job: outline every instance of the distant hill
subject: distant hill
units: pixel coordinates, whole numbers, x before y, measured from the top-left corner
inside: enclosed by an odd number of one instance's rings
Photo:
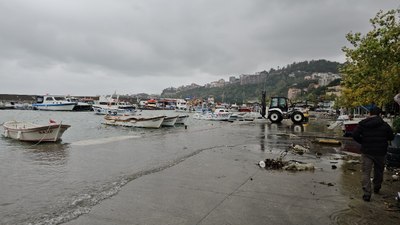
[[[261,71],[253,75],[243,75],[239,77],[236,82],[227,83],[221,87],[206,87],[204,86],[196,87],[186,90],[178,91],[173,88],[168,88],[163,90],[161,97],[182,98],[199,98],[206,99],[212,95],[218,102],[236,103],[240,104],[250,101],[258,101],[261,97],[262,90],[266,90],[267,96],[287,96],[288,89],[293,86],[300,87],[306,87],[316,80],[305,80],[305,76],[310,76],[314,73],[331,73],[338,74],[340,63],[323,60],[311,60],[313,61],[295,62],[282,68],[274,69],[271,68],[269,71]]]

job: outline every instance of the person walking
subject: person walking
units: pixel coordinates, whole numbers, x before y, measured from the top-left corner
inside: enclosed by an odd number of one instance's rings
[[[393,140],[394,136],[392,128],[380,117],[381,111],[379,107],[374,106],[370,111],[368,117],[360,122],[352,134],[354,140],[361,144],[362,175],[362,182],[363,195],[362,197],[364,201],[370,201],[372,192],[372,184],[374,193],[379,193],[383,180],[385,162],[385,158],[387,151],[389,141]],[[372,167],[374,171],[372,183],[371,185],[371,177]]]

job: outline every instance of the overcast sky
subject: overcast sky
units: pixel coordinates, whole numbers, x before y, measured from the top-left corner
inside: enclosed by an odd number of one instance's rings
[[[162,89],[195,83],[202,85],[217,80],[267,70],[306,60],[321,59],[344,62],[345,58],[341,48],[349,45],[344,36],[351,31],[365,33],[372,29],[369,19],[374,17],[378,11],[398,8],[400,4],[398,0],[220,0],[0,0],[0,93],[13,94],[66,94],[76,95],[125,94],[145,93],[160,94]]]

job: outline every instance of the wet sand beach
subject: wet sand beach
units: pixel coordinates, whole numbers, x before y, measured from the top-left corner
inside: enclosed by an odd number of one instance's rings
[[[117,193],[93,206],[89,211],[64,224],[70,225],[87,224],[245,224],[397,224],[400,220],[400,215],[394,199],[395,194],[400,188],[400,182],[391,182],[389,171],[380,194],[372,196],[371,202],[363,202],[361,198],[359,158],[357,154],[344,152],[346,145],[356,148],[351,140],[344,140],[343,146],[329,146],[312,143],[312,137],[338,135],[324,130],[324,125],[317,126],[318,121],[313,121],[307,126],[294,126],[288,123],[279,124],[229,123],[211,123],[200,129],[189,126],[188,129],[166,135],[161,138],[153,137],[131,140],[118,140],[118,149],[141,149],[145,147],[147,151],[168,152],[165,156],[146,159],[141,170],[132,176],[129,182],[123,185]],[[315,169],[311,171],[268,170],[260,167],[256,163],[267,158],[276,159],[284,154],[284,159],[314,164]],[[288,150],[291,144],[310,145],[310,150],[302,155],[296,154]],[[86,148],[100,148],[105,151],[116,144],[84,146]]]

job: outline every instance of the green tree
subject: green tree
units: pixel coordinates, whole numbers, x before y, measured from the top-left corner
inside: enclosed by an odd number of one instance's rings
[[[349,107],[353,107],[365,104],[374,103],[382,106],[393,101],[394,95],[400,91],[400,25],[399,21],[400,15],[400,9],[392,10],[385,13],[381,11],[370,21],[372,25],[373,29],[363,36],[359,33],[349,33],[345,36],[354,48],[343,47],[346,57],[346,62],[341,69],[343,76],[343,94],[340,101],[343,106]]]

